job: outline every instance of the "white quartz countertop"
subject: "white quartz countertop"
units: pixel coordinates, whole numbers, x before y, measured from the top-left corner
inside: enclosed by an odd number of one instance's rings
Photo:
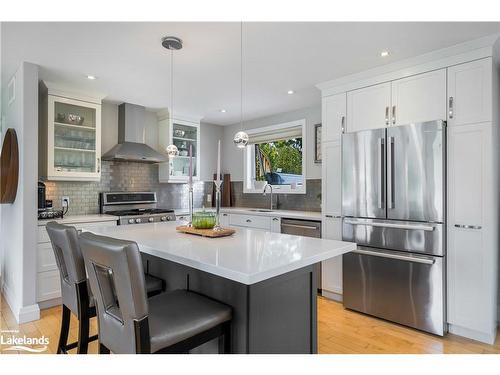
[[[255,211],[260,209],[251,208],[245,207],[221,207],[221,213],[236,214],[252,215],[261,216],[276,217],[297,219],[310,220],[321,221],[322,217],[321,212],[306,211],[292,210],[283,210],[261,211]],[[189,214],[188,209],[176,209],[175,212],[176,215],[185,215]],[[216,210],[212,207],[210,207],[205,210],[210,211]],[[203,209],[198,208],[193,210],[196,212]]]
[[[113,221],[117,221],[117,217],[112,215],[100,214],[90,214],[88,215],[70,215],[66,216],[62,219],[56,219],[38,220],[38,226],[45,226],[48,222],[53,221],[63,224],[89,223]]]
[[[206,238],[194,235],[176,232],[177,223],[155,223],[146,225],[126,225],[122,226],[89,228],[91,232],[102,235],[136,242],[142,252],[200,270],[241,283],[250,285],[280,275],[338,256],[356,249],[356,244],[347,242],[290,235],[244,228],[234,228],[237,232],[230,237],[214,238]]]

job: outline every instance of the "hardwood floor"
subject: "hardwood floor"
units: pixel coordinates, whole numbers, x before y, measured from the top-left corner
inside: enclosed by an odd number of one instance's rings
[[[442,338],[351,311],[343,309],[342,304],[320,297],[318,297],[318,339],[319,353],[324,354],[429,354],[452,353],[460,354],[495,353],[500,354],[500,334],[497,338],[495,345],[488,345],[450,334]],[[50,342],[47,353],[55,353],[59,336],[61,307],[55,307],[41,311],[41,319],[37,321],[19,325],[16,322],[9,307],[1,296],[0,301],[0,330],[18,330],[17,336],[38,337],[44,335],[49,338]],[[77,340],[77,320],[72,316],[69,343]],[[97,322],[94,317],[91,321],[91,335],[97,334]],[[97,353],[98,347],[97,342],[91,342],[89,346],[89,353]],[[4,347],[0,346],[0,353],[6,354],[14,352],[3,351]],[[69,351],[75,353],[76,349]]]

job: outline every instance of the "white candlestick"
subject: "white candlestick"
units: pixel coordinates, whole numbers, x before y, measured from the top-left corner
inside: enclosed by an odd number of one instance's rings
[[[189,150],[189,159],[190,157],[189,164],[189,184],[192,185],[192,177],[193,173],[192,164],[192,146],[190,143]]]
[[[216,180],[219,181],[220,179],[220,160],[221,154],[220,150],[221,142],[219,138],[218,143],[218,151],[217,168],[217,175]]]

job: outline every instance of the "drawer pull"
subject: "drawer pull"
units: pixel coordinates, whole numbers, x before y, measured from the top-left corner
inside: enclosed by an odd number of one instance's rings
[[[455,224],[454,226],[458,228],[465,229],[471,229],[478,230],[482,229],[482,226],[476,225],[471,225]]]
[[[246,220],[247,223],[251,223],[253,221],[250,219],[246,219]]]
[[[278,221],[279,219],[275,217],[274,219],[273,217],[273,221]]]
[[[344,222],[346,224],[357,225],[361,225],[377,227],[381,227],[399,229],[413,230],[434,231],[435,227],[427,225],[420,225],[402,224],[386,223],[368,222],[345,219]]]
[[[358,249],[353,251],[351,253],[362,255],[366,255],[378,257],[398,260],[416,263],[431,265],[435,263],[434,259],[425,258],[421,257],[413,257],[394,254],[385,253],[381,252],[365,250]]]

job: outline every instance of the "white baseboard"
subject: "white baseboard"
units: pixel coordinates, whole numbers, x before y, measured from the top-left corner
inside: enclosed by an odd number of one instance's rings
[[[488,333],[482,332],[451,324],[448,324],[448,329],[449,333],[450,333],[465,337],[491,345],[495,343],[496,335],[496,326],[492,331]]]
[[[62,303],[62,298],[60,297],[59,297],[52,299],[38,302],[39,309],[41,310],[49,308],[63,304]]]
[[[321,293],[323,297],[339,302],[342,302],[343,300],[342,294],[337,293],[329,291],[323,289]]]
[[[6,284],[4,284],[2,290],[6,301],[10,308],[12,313],[18,324],[21,324],[40,319],[40,310],[38,304],[35,304],[27,306],[17,306],[10,290]]]

